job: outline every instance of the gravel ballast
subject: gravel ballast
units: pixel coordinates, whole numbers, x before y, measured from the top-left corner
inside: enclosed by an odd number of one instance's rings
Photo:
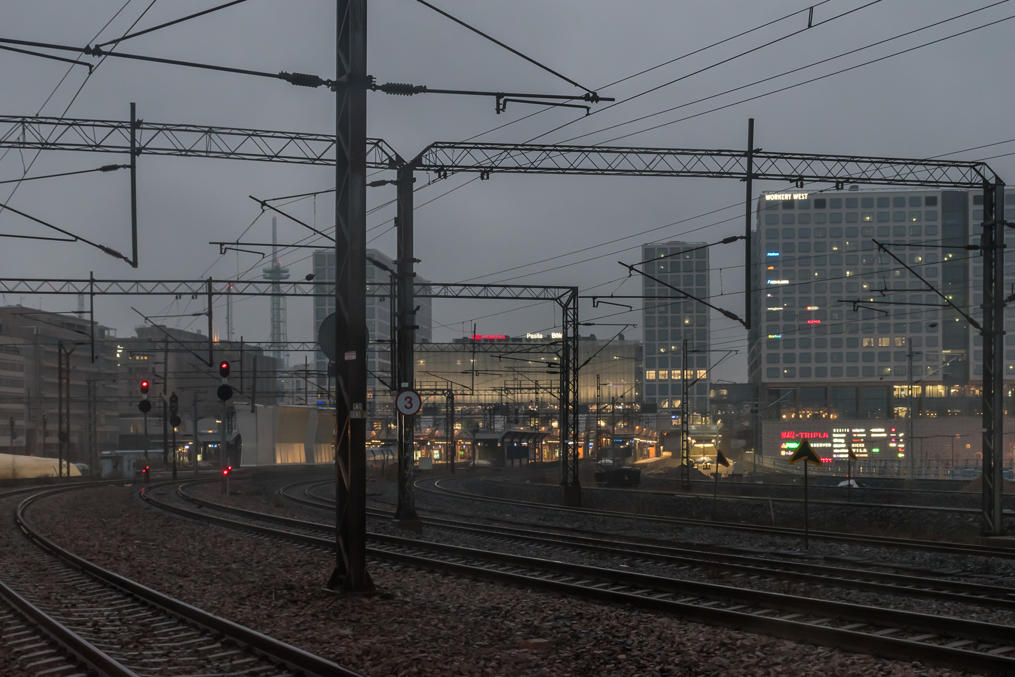
[[[328,555],[163,514],[140,504],[134,486],[75,491],[43,502],[33,510],[33,520],[61,544],[98,563],[169,594],[370,675],[869,675],[956,675],[962,672],[860,655],[684,621],[672,617],[566,598],[553,594],[372,563],[370,572],[378,591],[373,595],[349,596],[323,590],[334,560]]]

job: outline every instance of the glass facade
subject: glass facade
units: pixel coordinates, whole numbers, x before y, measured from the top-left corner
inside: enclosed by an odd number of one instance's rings
[[[752,379],[765,403],[785,389],[802,390],[821,383],[824,395],[814,401],[822,416],[882,416],[907,415],[909,379],[918,385],[921,404],[946,393],[970,398],[981,378],[982,349],[978,331],[928,287],[928,283],[978,321],[982,316],[982,267],[979,253],[964,246],[979,243],[983,213],[981,192],[962,190],[853,190],[835,192],[762,194],[757,204],[752,266],[753,288],[749,367]],[[1015,316],[1007,313],[1003,353],[1007,379],[1015,381]],[[805,401],[796,396],[784,398],[770,414],[793,402],[792,416],[809,415]],[[878,247],[879,242],[916,272],[908,271]],[[1004,279],[1015,279],[1015,261],[1005,265]],[[1015,209],[1015,190],[1005,195],[1007,209]]]
[[[682,296],[680,291],[701,298],[709,296],[709,250],[699,243],[667,242],[642,245],[642,270],[659,281],[643,277],[642,293],[645,297],[642,317],[644,360],[642,396],[645,404],[656,406],[660,411],[680,409],[684,380],[690,383],[688,401],[693,416],[708,416],[709,378],[708,374],[710,337],[708,307]],[[683,350],[685,340],[687,347],[686,363]]]

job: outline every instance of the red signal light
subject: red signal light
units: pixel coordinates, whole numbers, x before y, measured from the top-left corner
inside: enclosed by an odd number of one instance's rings
[[[231,465],[224,468],[223,468],[222,472],[223,476],[228,476],[232,470],[232,466]]]
[[[230,365],[228,361],[221,361],[219,367],[219,372],[221,377],[224,378],[228,377],[230,372]]]
[[[150,386],[150,382],[146,379],[141,381],[139,385],[140,387],[140,392],[143,394],[148,394]]]

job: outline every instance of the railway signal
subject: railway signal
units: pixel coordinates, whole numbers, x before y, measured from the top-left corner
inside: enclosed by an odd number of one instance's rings
[[[149,483],[150,473],[150,465],[145,465],[141,471],[144,478],[145,483]]]
[[[138,405],[138,409],[143,413],[147,415],[150,411],[152,406],[150,401],[148,399],[148,395],[150,387],[150,382],[146,379],[142,379],[139,384],[139,388],[142,398]]]
[[[230,493],[229,482],[230,475],[233,467],[229,465],[222,468],[222,480],[223,478],[222,491],[227,497]]]
[[[228,378],[230,371],[230,362],[222,360],[219,365],[219,373],[222,380],[221,384],[217,390],[217,398],[224,402],[230,399],[233,395],[233,389],[228,383]]]

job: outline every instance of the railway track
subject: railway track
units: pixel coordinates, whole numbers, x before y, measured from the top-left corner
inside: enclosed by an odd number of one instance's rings
[[[177,600],[104,569],[65,550],[34,528],[31,518],[32,508],[45,498],[66,489],[60,488],[36,492],[19,502],[14,512],[14,522],[24,535],[15,552],[2,553],[5,565],[1,575],[5,588],[18,598],[19,610],[38,631],[55,638],[64,653],[88,669],[40,674],[96,674],[110,675],[187,674],[246,675],[338,675],[352,677],[358,674],[329,661]]]
[[[378,560],[550,590],[567,595],[627,605],[791,639],[894,658],[916,659],[983,671],[1009,673],[1015,671],[1015,627],[750,589],[667,577],[476,548],[456,546],[390,535],[369,533],[368,556]],[[335,527],[217,504],[179,492],[177,498],[201,506],[198,510],[146,492],[146,499],[153,505],[191,518],[330,551],[334,548],[334,536],[310,535],[305,530],[331,529]],[[229,517],[212,515],[217,511],[229,512]]]
[[[447,478],[429,478],[415,481],[418,490],[440,496],[503,505],[507,505],[593,517],[605,517],[637,520],[660,523],[676,526],[692,526],[798,538],[802,538],[803,530],[798,528],[757,525],[690,518],[674,517],[618,511],[560,506],[541,502],[495,497],[449,488],[440,484]],[[1015,547],[973,543],[965,543],[870,535],[809,529],[809,539],[872,546],[881,546],[913,549],[961,555],[971,555],[1015,559]]]
[[[627,539],[597,535],[568,533],[564,531],[504,526],[427,516],[419,519],[421,525],[488,538],[501,538],[507,541],[521,541],[549,548],[564,548],[578,551],[593,552],[622,558],[632,567],[644,569],[667,565],[680,571],[704,570],[721,571],[747,583],[765,579],[782,579],[819,585],[938,600],[1015,611],[1015,588],[987,585],[947,579],[811,563],[801,566],[801,561],[680,546],[641,539]],[[305,498],[283,489],[282,494],[295,502],[330,511],[334,511],[334,503],[314,492],[315,484],[305,485]],[[368,515],[381,518],[393,518],[391,512],[369,509]]]

